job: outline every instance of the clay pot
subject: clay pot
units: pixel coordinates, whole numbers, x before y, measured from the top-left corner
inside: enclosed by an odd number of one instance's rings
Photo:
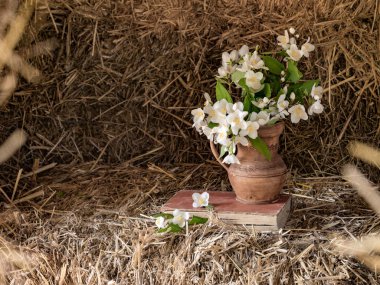
[[[281,192],[286,179],[287,168],[280,155],[278,154],[279,138],[284,129],[284,123],[280,122],[272,126],[259,127],[258,134],[268,145],[272,155],[271,161],[266,160],[257,150],[250,146],[237,145],[237,153],[236,155],[240,162],[240,164],[225,165],[220,159],[214,143],[210,141],[211,150],[219,163],[227,170],[230,182],[238,201],[244,203],[248,204],[267,203],[274,202],[278,197]]]

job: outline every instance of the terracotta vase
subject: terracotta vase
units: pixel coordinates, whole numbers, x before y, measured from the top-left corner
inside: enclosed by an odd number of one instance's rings
[[[239,202],[251,204],[274,202],[279,197],[286,179],[287,168],[281,157],[278,153],[279,138],[284,129],[284,123],[280,122],[272,126],[259,127],[258,134],[267,144],[271,152],[272,157],[269,161],[260,154],[257,150],[250,146],[237,145],[237,153],[236,155],[240,162],[240,164],[225,165],[220,159],[214,143],[210,141],[211,150],[219,163],[227,170],[230,182],[233,189]]]

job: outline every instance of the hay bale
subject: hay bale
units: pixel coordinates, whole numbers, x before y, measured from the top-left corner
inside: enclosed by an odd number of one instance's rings
[[[135,1],[126,3],[118,1],[65,1],[51,0],[47,6],[43,4],[38,9],[29,34],[19,46],[20,50],[34,41],[41,41],[54,36],[60,39],[60,47],[55,53],[32,60],[40,69],[46,78],[39,84],[21,83],[6,110],[2,110],[0,118],[1,139],[17,126],[23,126],[31,136],[28,145],[17,159],[30,167],[36,157],[43,162],[77,163],[91,161],[105,164],[114,163],[145,165],[149,162],[158,163],[202,162],[211,158],[206,139],[200,137],[190,126],[190,110],[201,103],[203,91],[213,92],[213,78],[219,65],[222,51],[239,48],[243,43],[252,46],[259,45],[264,49],[275,49],[275,36],[289,26],[295,27],[301,34],[310,35],[317,48],[311,60],[303,66],[307,78],[320,77],[326,90],[324,101],[328,106],[326,114],[296,126],[288,124],[283,141],[282,148],[287,165],[303,174],[321,175],[337,173],[342,162],[348,160],[345,147],[349,139],[360,138],[375,142],[380,132],[377,108],[380,82],[379,9],[376,1],[330,1],[243,1],[239,3],[192,1]],[[7,164],[12,167],[18,162],[14,160]]]

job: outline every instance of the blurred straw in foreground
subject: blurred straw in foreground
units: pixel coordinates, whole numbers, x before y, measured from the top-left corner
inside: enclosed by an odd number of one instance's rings
[[[380,236],[366,236],[361,238],[361,240],[351,241],[345,240],[336,242],[335,244],[339,251],[347,255],[351,255],[356,257],[373,270],[377,272],[380,267]],[[373,210],[380,216],[380,195],[377,188],[360,172],[358,168],[352,165],[345,165],[342,172],[344,180],[346,180],[357,190],[359,195],[364,198]],[[380,163],[380,154],[379,150],[359,142],[354,142],[349,145],[349,151],[351,155],[371,164],[379,167]]]
[[[26,142],[27,135],[26,134],[23,130],[17,130],[12,133],[12,134],[0,147],[0,164],[4,163],[7,160]]]
[[[30,270],[30,267],[33,261],[28,255],[20,250],[16,249],[9,243],[7,241],[0,237],[0,284],[8,284],[6,278],[9,273],[15,270]]]
[[[351,155],[362,160],[363,161],[373,165],[377,167],[380,167],[380,152],[378,149],[357,141],[353,141],[355,142],[351,142],[348,146],[348,149]]]

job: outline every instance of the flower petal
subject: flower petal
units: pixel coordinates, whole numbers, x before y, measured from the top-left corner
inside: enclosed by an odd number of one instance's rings
[[[203,192],[201,195],[203,199],[208,200],[209,198],[209,193],[207,192]]]

